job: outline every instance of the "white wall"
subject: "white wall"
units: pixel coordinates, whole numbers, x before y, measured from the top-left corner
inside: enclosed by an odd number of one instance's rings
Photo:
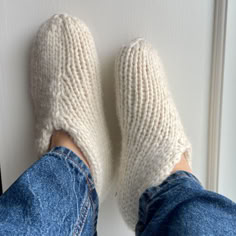
[[[236,91],[235,93],[236,85],[236,29],[235,25],[236,21],[236,1],[232,0],[228,0],[228,10],[227,19],[226,38],[225,57],[224,78],[223,93],[222,114],[221,135],[220,154],[219,177],[219,192],[224,195],[225,195],[236,202],[236,182],[235,184],[236,176],[236,156],[235,152],[236,140],[235,134],[236,134]]]
[[[147,1],[127,0],[112,1],[108,0],[101,0],[97,1],[91,0],[42,0],[38,1],[28,0],[15,1],[11,0],[0,0],[0,76],[1,80],[0,93],[0,158],[2,169],[4,190],[35,160],[33,145],[33,123],[31,105],[28,90],[28,56],[30,44],[40,24],[54,13],[66,12],[81,18],[88,24],[95,38],[101,63],[105,94],[105,101],[110,127],[114,135],[114,141],[117,147],[120,141],[115,112],[113,66],[114,58],[121,46],[133,39],[141,36],[147,38],[157,48],[164,63],[169,79],[169,83],[188,135],[193,145],[193,169],[205,186],[206,181],[207,159],[208,106],[209,87],[211,63],[211,52],[214,0],[151,0]],[[112,196],[101,208],[99,223],[99,234],[104,235],[133,235],[126,227],[118,212]]]

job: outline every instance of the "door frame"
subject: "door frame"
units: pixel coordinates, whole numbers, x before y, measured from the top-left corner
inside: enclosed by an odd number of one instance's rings
[[[220,149],[221,127],[222,105],[223,94],[224,72],[225,48],[226,29],[227,19],[227,12],[228,0],[215,0],[214,15],[213,37],[212,48],[212,54],[211,77],[210,93],[209,106],[209,114],[208,137],[208,161],[207,184],[207,189],[213,191],[218,192],[219,184],[219,171]]]

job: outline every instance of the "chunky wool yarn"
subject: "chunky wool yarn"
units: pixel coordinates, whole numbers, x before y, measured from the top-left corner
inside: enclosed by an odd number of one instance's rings
[[[167,87],[166,77],[160,60],[156,52],[149,43],[141,39],[138,39],[122,49],[116,61],[116,80],[117,110],[122,136],[122,143],[121,162],[119,174],[118,200],[120,209],[124,219],[130,228],[134,230],[138,219],[139,199],[141,195],[147,188],[161,184],[171,172],[173,168],[180,160],[183,152],[190,163],[191,161],[191,146],[185,134],[177,111]]]
[[[48,149],[50,143],[50,139],[54,130],[64,130],[69,134],[88,160],[97,191],[101,201],[108,191],[112,181],[113,175],[110,138],[105,122],[102,100],[101,83],[99,73],[97,56],[94,42],[91,33],[84,23],[77,19],[67,15],[55,15],[40,27],[33,46],[31,62],[31,91],[34,105],[36,124],[36,145],[39,155],[44,154]]]

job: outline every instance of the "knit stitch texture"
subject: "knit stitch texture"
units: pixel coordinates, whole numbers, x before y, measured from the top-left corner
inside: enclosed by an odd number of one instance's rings
[[[140,38],[122,49],[116,61],[116,81],[117,109],[122,135],[122,142],[121,163],[119,173],[118,202],[122,214],[129,227],[134,230],[138,219],[139,199],[141,195],[147,188],[161,184],[171,172],[173,168],[180,160],[183,153],[186,152],[186,158],[191,166],[191,146],[184,132],[179,116],[168,89],[166,78],[163,67],[157,53],[150,44]]]
[[[91,34],[86,25],[76,18],[66,15],[55,15],[40,27],[32,49],[31,68],[31,89],[34,105],[36,124],[36,145],[39,155],[44,154],[48,149],[50,143],[50,139],[54,130],[64,130],[70,135],[75,143],[81,150],[88,161],[99,197],[100,197],[100,203],[108,191],[113,178],[113,165],[111,157],[111,147],[109,133],[105,124],[105,118],[102,103],[101,83],[99,73],[97,56],[94,42]]]

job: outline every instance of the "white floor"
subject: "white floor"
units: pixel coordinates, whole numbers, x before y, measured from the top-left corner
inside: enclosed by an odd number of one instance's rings
[[[108,0],[93,1],[89,0],[84,1],[80,0],[43,0],[39,1],[25,0],[18,1],[0,0],[0,78],[1,82],[0,91],[0,161],[2,169],[3,186],[5,190],[35,159],[33,144],[34,140],[33,126],[34,127],[32,110],[28,88],[29,79],[28,74],[29,51],[32,40],[40,24],[53,14],[66,12],[82,19],[88,24],[94,36],[96,42],[101,64],[104,85],[105,101],[110,128],[114,135],[114,142],[117,148],[117,154],[120,141],[115,111],[113,65],[115,56],[122,45],[137,37],[145,37],[157,48],[164,63],[169,79],[169,83],[188,135],[193,145],[193,169],[205,186],[206,181],[207,159],[208,102],[210,77],[213,12],[214,7],[213,0],[164,0],[151,0],[147,1],[127,0],[112,1]],[[100,235],[134,235],[127,228],[119,214],[113,195],[101,206],[98,231]]]

